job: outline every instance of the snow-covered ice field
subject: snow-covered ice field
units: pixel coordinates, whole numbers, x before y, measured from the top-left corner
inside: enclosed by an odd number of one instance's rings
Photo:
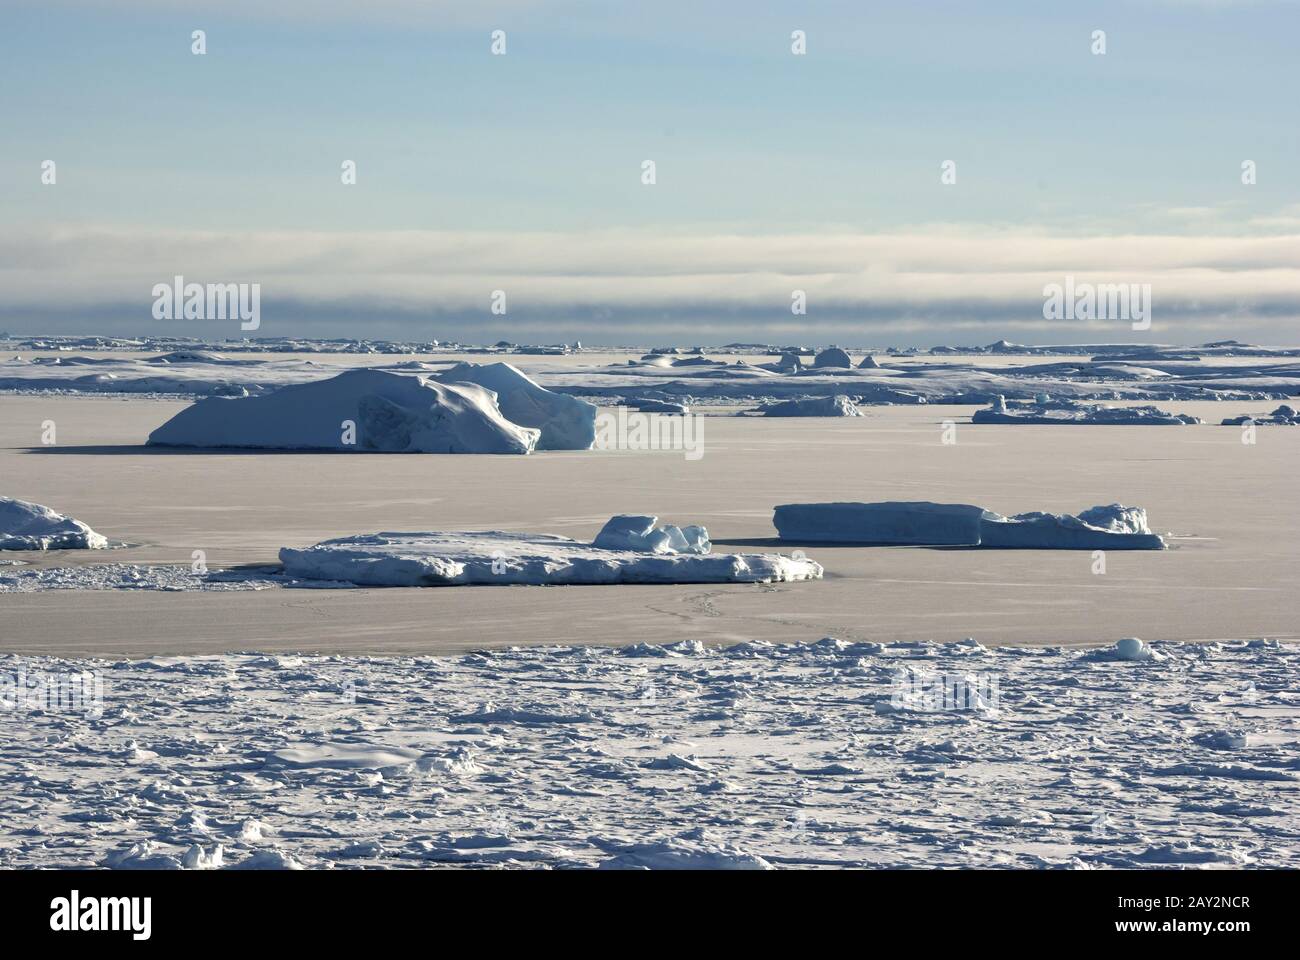
[[[6,551],[0,562],[0,699],[16,700],[5,679],[90,673],[101,709],[7,705],[0,754],[0,866],[315,867],[440,865],[617,866],[1299,867],[1300,602],[1290,581],[1300,550],[1294,483],[1300,433],[1283,426],[1260,429],[1252,445],[1219,420],[1264,409],[1259,399],[1157,401],[1161,408],[1207,421],[1177,426],[972,425],[976,404],[862,405],[862,418],[734,417],[743,404],[705,403],[702,457],[676,451],[542,450],[525,456],[371,455],[146,447],[147,437],[187,405],[184,400],[107,395],[0,395],[0,494],[51,506],[108,538],[110,550]],[[706,527],[716,555],[805,551],[825,578],[793,583],[369,588],[275,574],[280,551],[385,531],[503,531],[591,540],[612,515],[633,512]],[[772,520],[775,504],[889,500],[975,503],[1001,513],[1071,513],[1112,501],[1141,506],[1169,549],[1109,553],[1100,572],[1091,552],[779,542]],[[1155,642],[1151,659],[1115,659],[1108,646],[1133,635]],[[543,358],[563,375],[582,358]],[[192,572],[196,550],[212,573]],[[317,356],[334,373],[345,359]]]
[[[1151,660],[1112,660],[1105,651],[825,641],[803,645],[577,647],[505,649],[450,658],[208,656],[121,661],[0,658],[0,675],[95,671],[103,713],[31,712],[12,718],[0,754],[0,867],[412,867],[445,864],[546,867],[1170,867],[1300,867],[1300,696],[1294,685],[1300,650],[1275,643],[1162,644]]]

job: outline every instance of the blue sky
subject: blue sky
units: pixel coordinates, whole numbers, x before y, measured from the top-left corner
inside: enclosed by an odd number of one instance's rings
[[[1108,329],[1041,327],[1041,277],[1053,274],[1152,282],[1158,318],[1150,339],[1184,341],[1234,335],[1284,341],[1300,311],[1300,261],[1288,251],[1300,230],[1298,8],[1295,4],[1135,0],[1107,3],[442,3],[411,0],[167,3],[162,0],[53,0],[0,13],[4,136],[0,156],[0,272],[11,292],[0,305],[0,328],[24,332],[168,332],[149,317],[148,278],[262,282],[266,333],[653,342],[694,334],[709,343],[740,339],[872,342],[1113,339]],[[1066,243],[1049,263],[1033,255],[1045,240],[1142,237],[1126,266]],[[780,258],[821,236],[861,242],[861,255],[787,265]],[[888,255],[891,238],[934,239],[935,261],[901,266]],[[809,289],[809,315],[794,319],[783,306],[791,288]],[[737,235],[755,240],[753,261],[737,263],[727,244]],[[506,318],[486,312],[494,288],[512,294]],[[808,55],[790,55],[791,30],[807,31]],[[506,30],[508,55],[490,55],[491,30]],[[207,56],[191,55],[191,30],[207,31]],[[56,160],[58,185],[40,184],[40,163]],[[340,184],[340,162],[357,162],[358,184]],[[691,263],[670,254],[684,237],[696,241]],[[1244,187],[1239,165],[1255,161],[1259,182]],[[639,182],[644,159],[656,161],[657,184]],[[957,183],[940,183],[942,161],[956,162]],[[1106,31],[1106,55],[1090,53],[1095,29]],[[319,254],[285,258],[285,246]]]

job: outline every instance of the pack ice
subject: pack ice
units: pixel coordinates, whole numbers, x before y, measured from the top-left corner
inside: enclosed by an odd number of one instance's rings
[[[541,430],[515,424],[501,414],[494,391],[472,383],[443,383],[420,377],[364,369],[349,371],[326,380],[286,386],[266,396],[237,398],[206,398],[185,409],[149,435],[149,445],[331,450],[381,452],[528,454],[537,446]]]
[[[1076,515],[1030,512],[1007,517],[974,505],[925,502],[830,503],[784,504],[776,507],[773,520],[781,539],[803,543],[824,542],[894,545],[960,545],[993,548],[1078,549],[1164,549],[1164,540],[1149,529],[1145,509],[1117,504],[1092,507]]]
[[[1167,413],[1153,405],[1110,407],[1101,404],[1081,402],[1069,399],[1054,400],[1047,395],[1034,400],[1008,403],[1004,396],[998,395],[987,408],[975,411],[971,422],[979,424],[1097,424],[1120,425],[1174,425],[1201,424],[1201,419],[1188,415]]]
[[[287,576],[305,579],[340,581],[368,586],[531,585],[710,583],[730,582],[761,583],[820,579],[823,567],[813,561],[772,554],[711,554],[706,531],[701,527],[655,529],[656,517],[614,517],[592,545],[555,535],[501,532],[389,532],[328,540],[303,550],[284,548],[279,553]]]
[[[105,549],[108,545],[107,539],[82,522],[58,513],[46,506],[6,497],[0,497],[0,550]]]

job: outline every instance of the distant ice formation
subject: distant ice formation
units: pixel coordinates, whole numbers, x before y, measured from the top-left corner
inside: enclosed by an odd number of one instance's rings
[[[831,347],[821,351],[814,357],[813,368],[842,368],[847,369],[852,368],[852,361],[848,353],[839,347]]]
[[[798,398],[771,404],[759,409],[764,416],[775,417],[853,417],[864,416],[849,397],[844,395]]]
[[[326,380],[286,386],[267,396],[230,399],[206,398],[183,410],[149,435],[149,445],[393,452],[527,454],[535,449],[541,431],[516,424],[503,417],[492,390],[470,383],[441,383],[420,377],[359,368]]]
[[[1029,424],[1099,424],[1122,425],[1174,425],[1197,424],[1203,422],[1194,416],[1167,413],[1152,405],[1120,407],[1113,407],[1070,400],[1053,400],[1045,395],[1030,402],[1014,402],[1009,405],[1003,396],[997,396],[987,409],[979,410],[972,415],[972,423]]]
[[[302,550],[283,548],[279,555],[288,577],[348,582],[364,586],[538,585],[582,584],[761,583],[820,579],[823,567],[813,561],[770,554],[707,554],[707,536],[702,528],[686,528],[674,534],[665,532],[668,543],[646,534],[652,546],[645,549],[608,549],[559,536],[498,532],[383,533],[329,540]],[[634,524],[615,523],[620,536],[631,542]],[[613,542],[614,535],[606,526],[605,542]]]
[[[1230,418],[1226,418],[1221,421],[1222,425],[1264,424],[1277,425],[1300,425],[1300,416],[1295,409],[1288,405],[1282,405],[1273,410],[1270,414],[1246,415]]]
[[[58,513],[46,506],[8,497],[0,497],[0,550],[105,549],[108,545],[107,539],[82,522]]]
[[[773,517],[780,539],[797,542],[849,543],[895,545],[959,545],[995,548],[1076,549],[1163,549],[1163,539],[1150,531],[1144,509],[1116,504],[1094,507],[1073,516],[1034,512],[1006,517],[973,505],[924,502],[845,502],[777,505]]]

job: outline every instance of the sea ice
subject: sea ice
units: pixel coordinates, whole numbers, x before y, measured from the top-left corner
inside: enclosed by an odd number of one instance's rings
[[[348,582],[364,586],[435,586],[468,585],[773,582],[820,579],[823,567],[813,561],[770,554],[706,554],[605,549],[560,536],[498,532],[433,532],[425,533],[385,533],[328,540],[303,550],[284,548],[279,552],[287,576]],[[701,529],[694,543],[702,547],[705,534]],[[692,542],[681,533],[688,550]]]
[[[1144,509],[1112,504],[1090,508],[1077,515],[1058,515],[1040,512],[1033,512],[1004,517],[986,511],[980,522],[980,544],[985,547],[998,548],[1159,550],[1164,548],[1164,539],[1150,531]]]
[[[149,435],[150,445],[396,452],[526,454],[534,450],[541,431],[512,423],[501,414],[492,390],[470,383],[441,383],[420,377],[364,369],[349,371],[327,380],[286,386],[267,396],[230,399],[206,398],[185,409]]]
[[[105,549],[108,545],[107,539],[82,522],[58,513],[46,506],[7,497],[0,497],[0,550],[32,550]]]
[[[813,368],[841,368],[848,369],[852,367],[852,360],[848,353],[839,347],[830,347],[820,352],[814,357]]]

